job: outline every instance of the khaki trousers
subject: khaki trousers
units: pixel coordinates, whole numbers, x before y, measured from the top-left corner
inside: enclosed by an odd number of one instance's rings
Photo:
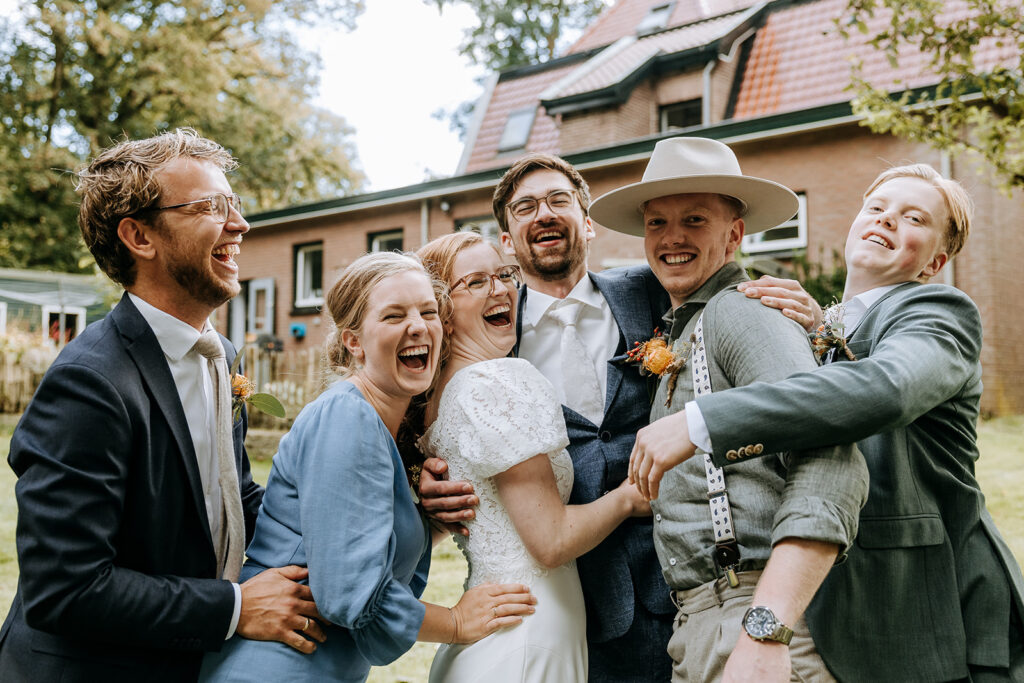
[[[673,661],[673,683],[689,682],[700,683],[720,680],[727,660],[742,633],[742,617],[751,604],[754,591],[761,574],[760,570],[738,573],[739,587],[731,588],[724,578],[684,591],[673,591],[673,600],[678,608],[668,652]],[[794,633],[790,646],[792,668],[791,681],[808,681],[833,683],[834,679],[817,653],[803,617],[802,618],[792,626]]]

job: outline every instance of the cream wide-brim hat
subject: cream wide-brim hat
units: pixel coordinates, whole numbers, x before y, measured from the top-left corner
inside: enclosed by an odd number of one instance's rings
[[[723,143],[708,138],[678,137],[659,141],[655,146],[641,181],[609,192],[596,199],[590,207],[590,215],[594,221],[612,230],[636,236],[644,236],[645,230],[640,205],[652,199],[679,194],[710,193],[732,196],[741,201],[747,207],[744,216],[745,234],[752,234],[772,228],[792,218],[800,208],[797,196],[785,186],[768,180],[742,175],[737,159],[731,149]]]

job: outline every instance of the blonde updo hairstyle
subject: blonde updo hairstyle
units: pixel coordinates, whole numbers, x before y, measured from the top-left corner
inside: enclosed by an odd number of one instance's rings
[[[345,268],[337,282],[332,286],[326,298],[326,305],[334,325],[326,341],[326,356],[330,368],[341,377],[349,377],[359,368],[358,362],[342,341],[342,331],[349,330],[358,333],[364,321],[370,295],[379,283],[390,276],[409,271],[422,273],[428,278],[439,304],[439,310],[443,320],[446,310],[451,308],[447,293],[447,287],[428,272],[418,256],[413,253],[377,252],[364,255]]]

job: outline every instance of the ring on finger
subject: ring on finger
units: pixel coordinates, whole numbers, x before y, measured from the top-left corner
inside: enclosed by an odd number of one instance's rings
[[[493,618],[497,618],[498,617],[497,613],[497,609],[496,606],[492,606],[492,612]]]
[[[305,622],[303,626],[300,630],[302,632],[306,632],[308,627],[310,623],[309,617],[305,617]]]

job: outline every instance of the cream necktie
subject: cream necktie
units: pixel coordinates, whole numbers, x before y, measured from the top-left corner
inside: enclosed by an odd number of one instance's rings
[[[583,303],[569,300],[563,300],[553,305],[547,314],[562,327],[560,348],[563,388],[567,406],[597,425],[601,423],[604,413],[604,402],[593,360],[577,330],[576,325],[583,308]]]
[[[194,348],[206,358],[214,388],[214,395],[216,430],[216,448],[218,467],[218,483],[221,489],[222,517],[227,523],[221,525],[221,537],[213,539],[217,556],[218,573],[222,578],[237,582],[244,554],[245,531],[232,437],[232,415],[230,381],[224,350],[218,335],[214,330],[208,330],[202,334]]]

